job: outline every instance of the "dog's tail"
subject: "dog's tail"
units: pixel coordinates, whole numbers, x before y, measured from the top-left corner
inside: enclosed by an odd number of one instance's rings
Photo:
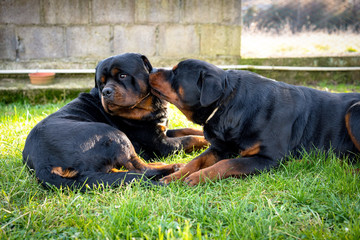
[[[95,189],[101,187],[119,187],[130,183],[134,181],[134,180],[141,181],[142,184],[149,185],[161,185],[161,183],[152,180],[148,178],[146,172],[142,174],[131,171],[123,172],[116,172],[108,173],[88,171],[80,172],[75,171],[77,170],[68,169],[62,170],[60,166],[52,169],[44,168],[37,170],[35,173],[38,180],[44,187],[49,188],[55,187],[60,189],[61,188],[69,188],[75,190],[85,191],[87,189]]]

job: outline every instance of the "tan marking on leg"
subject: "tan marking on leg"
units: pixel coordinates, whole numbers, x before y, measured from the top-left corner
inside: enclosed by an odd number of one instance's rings
[[[198,129],[192,128],[183,128],[179,129],[172,129],[172,136],[170,137],[179,137],[191,135],[203,136],[203,131]]]
[[[184,180],[191,186],[194,186],[207,181],[213,181],[227,178],[231,176],[239,176],[243,174],[231,163],[232,159],[226,159],[220,161],[213,165],[204,169],[198,171],[192,174]]]
[[[121,172],[129,172],[126,170],[121,170],[114,168],[113,168],[109,171],[114,173]]]
[[[52,174],[55,174],[65,178],[72,178],[76,176],[77,176],[78,172],[79,171],[75,171],[77,170],[66,168],[68,169],[63,170],[62,167],[53,167],[51,171]]]
[[[260,142],[256,143],[252,146],[247,149],[244,150],[240,152],[240,153],[242,157],[246,157],[258,154],[260,151]]]
[[[188,153],[193,151],[194,150],[199,150],[209,146],[211,144],[202,136],[188,136],[184,138],[188,138],[189,140],[188,139],[184,145],[183,143],[183,147],[184,151]]]
[[[180,179],[199,170],[210,166],[214,164],[218,161],[218,156],[213,151],[209,150],[207,150],[192,160],[182,168],[178,171],[172,174],[161,179],[162,182],[167,184],[168,183],[172,181]]]

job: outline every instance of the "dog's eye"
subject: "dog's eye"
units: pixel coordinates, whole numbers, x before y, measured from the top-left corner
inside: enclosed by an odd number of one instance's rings
[[[127,75],[125,74],[119,74],[119,79],[123,79],[127,77]]]

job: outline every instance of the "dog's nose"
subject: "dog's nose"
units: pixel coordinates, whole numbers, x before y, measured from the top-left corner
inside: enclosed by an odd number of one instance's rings
[[[105,88],[102,90],[102,92],[103,96],[108,98],[112,96],[113,92],[113,89],[109,87]]]

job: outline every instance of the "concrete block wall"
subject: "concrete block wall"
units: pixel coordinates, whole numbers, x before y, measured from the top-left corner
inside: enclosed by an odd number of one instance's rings
[[[225,64],[237,63],[240,57],[241,13],[241,0],[74,0],[1,0],[0,5],[0,69],[56,68],[93,68],[98,61],[109,56],[127,52],[138,52],[146,55],[155,66],[170,66],[185,58],[195,58],[207,60],[217,64]]]

